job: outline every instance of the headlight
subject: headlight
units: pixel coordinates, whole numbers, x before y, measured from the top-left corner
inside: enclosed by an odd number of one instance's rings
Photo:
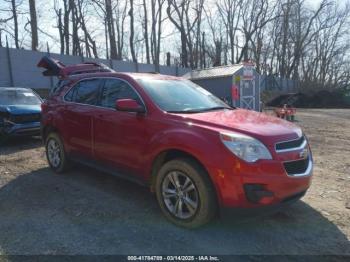
[[[266,146],[256,139],[246,135],[235,133],[220,133],[221,140],[226,147],[234,154],[238,157],[248,162],[255,162],[260,159],[273,159],[269,151]]]

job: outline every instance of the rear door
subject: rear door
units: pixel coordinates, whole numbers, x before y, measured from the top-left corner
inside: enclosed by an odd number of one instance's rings
[[[76,154],[80,156],[91,157],[93,156],[93,117],[98,99],[100,86],[101,86],[102,80],[96,78],[92,79],[86,79],[79,82],[65,95],[64,99],[66,102],[64,113],[64,121],[65,125],[64,130],[64,139],[68,145],[71,153]]]
[[[147,115],[130,112],[123,112],[115,110],[115,101],[118,99],[135,99],[139,104],[144,106],[142,99],[131,85],[124,80],[115,78],[107,79],[101,91],[100,103],[95,114],[94,123],[94,143],[95,157],[109,164],[127,174],[139,175],[140,164],[147,140]]]

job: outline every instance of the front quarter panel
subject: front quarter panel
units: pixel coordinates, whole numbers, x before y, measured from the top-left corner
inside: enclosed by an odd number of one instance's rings
[[[149,181],[152,170],[152,164],[160,153],[170,150],[179,150],[191,155],[199,161],[204,167],[208,173],[213,184],[216,190],[219,202],[222,198],[220,191],[220,187],[222,187],[224,170],[230,169],[229,163],[235,160],[235,157],[227,152],[220,140],[219,134],[217,132],[194,126],[189,126],[186,128],[174,128],[158,133],[151,139],[144,155],[145,157],[145,163],[148,163],[145,176]]]

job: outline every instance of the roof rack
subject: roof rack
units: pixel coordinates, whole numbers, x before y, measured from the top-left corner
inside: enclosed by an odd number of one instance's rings
[[[99,63],[88,62],[84,63],[71,66],[66,67],[65,70],[67,75],[75,75],[88,73],[107,72],[115,72],[115,71],[106,65],[102,63]]]

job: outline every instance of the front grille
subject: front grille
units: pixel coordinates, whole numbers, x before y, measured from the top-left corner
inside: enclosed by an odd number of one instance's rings
[[[41,117],[41,114],[37,113],[39,114],[34,114],[16,115],[11,115],[10,120],[11,121],[17,124],[27,123],[32,122],[39,122]]]
[[[309,163],[309,157],[307,157],[307,158],[299,160],[286,162],[283,163],[285,169],[288,175],[293,176],[298,175],[296,174],[301,174],[305,173],[308,167]]]
[[[300,147],[304,142],[305,141],[305,137],[303,136],[298,139],[284,142],[276,143],[276,151],[290,150],[296,148]]]

